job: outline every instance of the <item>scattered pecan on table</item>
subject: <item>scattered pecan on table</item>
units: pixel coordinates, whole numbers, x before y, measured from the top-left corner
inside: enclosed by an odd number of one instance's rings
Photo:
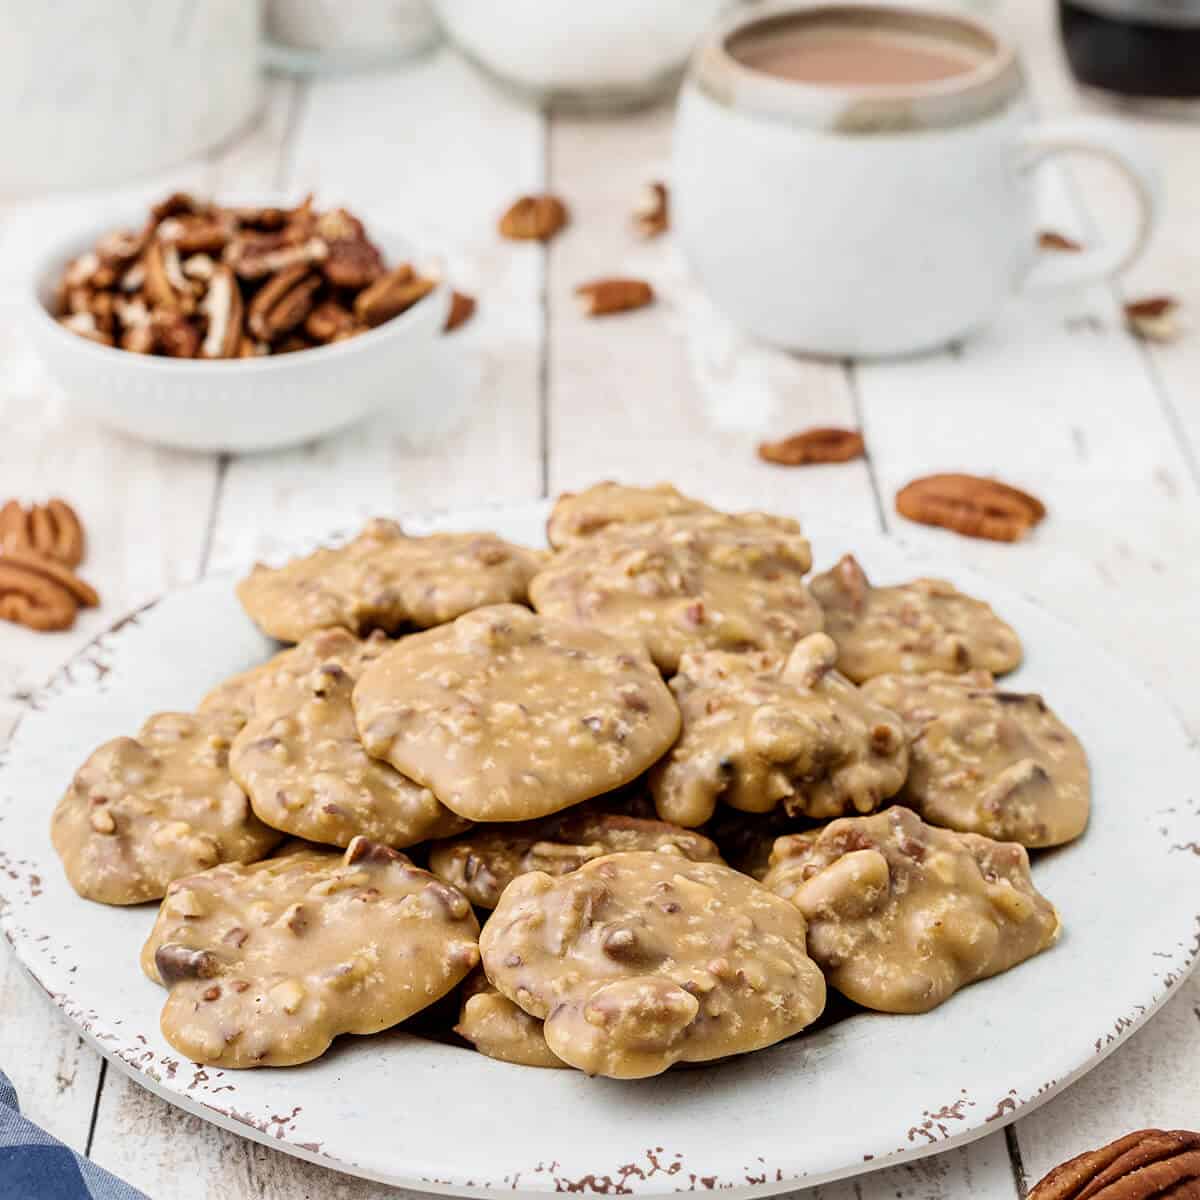
[[[1171,296],[1154,296],[1127,303],[1124,308],[1126,323],[1132,333],[1143,341],[1168,342],[1176,339],[1181,331],[1178,319],[1179,303]]]
[[[648,239],[659,236],[669,230],[669,194],[667,186],[657,180],[645,186],[635,205],[633,214],[634,230],[642,237]]]
[[[1150,1200],[1158,1197],[1191,1200],[1200,1196],[1200,1133],[1182,1130],[1170,1131],[1148,1129],[1131,1133],[1101,1148],[1084,1153],[1052,1169],[1029,1193],[1029,1200]]]
[[[85,537],[82,525],[74,509],[66,501],[53,497],[45,504],[33,504],[27,508],[13,498],[0,506],[0,553],[16,550],[38,554],[71,569],[82,561],[85,548]]]
[[[846,462],[863,456],[865,452],[864,438],[859,431],[832,427],[813,427],[780,440],[760,443],[757,450],[759,458],[774,465],[791,466]]]
[[[605,316],[632,310],[650,305],[655,300],[655,294],[650,284],[642,280],[630,278],[611,278],[594,281],[577,286],[575,292],[584,315],[591,317]]]
[[[0,506],[0,618],[39,631],[56,631],[71,628],[79,608],[99,605],[99,594],[73,571],[85,555],[86,539],[83,526],[74,509],[66,502],[55,497],[44,504],[25,506],[13,498]]]
[[[436,285],[405,263],[389,269],[360,219],[344,209],[316,210],[310,197],[295,207],[226,207],[179,192],[154,206],[146,223],[138,230],[116,230],[100,239],[94,248],[68,264],[56,289],[54,314],[67,329],[95,341],[136,353],[185,358],[222,359],[284,353],[342,341],[390,319],[420,301]]]
[[[916,522],[942,527],[966,536],[1008,542],[1017,541],[1046,516],[1045,506],[1036,497],[997,480],[964,474],[951,473],[933,475],[915,480],[900,490],[895,497],[896,510],[903,516]]]
[[[1080,251],[1084,248],[1079,242],[1055,230],[1042,230],[1037,237],[1037,243],[1040,248],[1046,250],[1071,253]]]
[[[470,320],[474,314],[477,306],[475,298],[467,294],[454,290],[451,296],[451,305],[443,329],[443,333],[449,333],[457,329]]]
[[[537,194],[520,196],[499,219],[499,233],[509,240],[526,240],[547,241],[556,235],[568,222],[568,211],[565,204],[559,197],[549,194]]]

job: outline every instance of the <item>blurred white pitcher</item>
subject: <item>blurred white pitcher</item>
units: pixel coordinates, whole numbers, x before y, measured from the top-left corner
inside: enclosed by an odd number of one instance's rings
[[[793,350],[835,356],[889,356],[937,348],[982,326],[1018,288],[1075,286],[1118,274],[1139,254],[1155,221],[1160,192],[1158,174],[1131,132],[1108,120],[1071,119],[1031,125],[1014,49],[1000,34],[974,18],[946,11],[893,5],[771,4],[729,20],[700,44],[679,102],[674,165],[673,221],[687,257],[716,304],[745,329],[767,341]],[[1082,151],[1110,160],[1131,184],[1139,204],[1136,222],[1119,240],[1077,253],[1037,254],[1032,167],[1057,151]]]

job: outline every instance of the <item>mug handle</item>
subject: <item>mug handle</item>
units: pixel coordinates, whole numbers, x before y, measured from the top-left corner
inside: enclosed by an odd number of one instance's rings
[[[1041,255],[1024,281],[1024,287],[1037,292],[1076,287],[1108,279],[1120,274],[1141,254],[1159,218],[1163,190],[1160,169],[1133,133],[1116,122],[1101,118],[1079,117],[1046,122],[1024,136],[1020,170],[1029,171],[1049,157],[1060,152],[1079,152],[1106,160],[1120,171],[1134,192],[1138,210],[1135,225],[1123,239],[1074,253],[1048,252]]]

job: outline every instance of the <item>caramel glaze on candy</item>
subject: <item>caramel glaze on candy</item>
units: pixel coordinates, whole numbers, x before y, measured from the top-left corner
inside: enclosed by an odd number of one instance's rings
[[[86,898],[118,906],[161,898],[172,880],[225,862],[252,862],[271,852],[282,836],[259,821],[228,767],[229,750],[242,720],[225,712],[202,713],[158,713],[147,720],[135,738],[119,737],[97,748],[79,769],[52,816],[51,838],[73,888]]]
[[[673,698],[644,651],[594,630],[542,617],[513,604],[475,610],[447,626],[407,637],[364,671],[352,696],[359,733],[366,751],[431,789],[446,807],[471,821],[516,821],[545,816],[630,783],[662,755],[679,733],[679,713]]]
[[[939,671],[958,672],[981,668],[1000,675],[1018,667],[1023,653],[1018,635],[983,602],[961,593],[948,582],[925,578],[893,586],[872,586],[854,556],[846,555],[830,571],[812,578],[811,591],[824,610],[825,630],[839,646],[838,670],[857,683],[885,673]]]
[[[822,613],[801,579],[811,566],[811,550],[796,521],[761,513],[690,512],[629,525],[617,524],[558,552],[530,583],[530,601],[544,615],[577,623],[644,644],[663,673],[673,674],[683,653],[708,649],[786,653],[800,638],[821,628]]]
[[[545,559],[544,553],[517,546],[489,533],[439,533],[421,537],[409,537],[394,521],[378,518],[368,522],[358,536],[342,547],[320,549],[276,569],[259,564],[237,586],[237,594],[248,615],[268,634],[282,641],[298,642],[309,633],[338,626],[361,636],[378,628],[393,634],[406,626],[431,627],[453,619],[479,606],[525,600],[529,581]]]
[[[821,1013],[825,1000],[825,981],[805,950],[806,923],[798,910],[746,876],[718,863],[690,863],[652,851],[603,856],[556,880],[540,871],[518,877],[506,890],[480,938],[484,967],[495,987],[530,1015],[543,1019],[546,1042],[553,1054],[582,1071],[620,1079],[657,1075],[679,1061],[702,1062],[763,1048],[801,1031]]]
[[[305,847],[249,866],[226,865],[177,881],[170,889],[142,954],[143,971],[169,989],[161,1023],[164,1035],[176,1050],[197,1062],[231,1068],[296,1065],[321,1056],[337,1034],[374,1034],[419,1012],[456,986],[478,963],[478,924],[465,898],[393,850],[357,837],[343,854]]]
[[[641,487],[606,481],[594,485],[578,493],[562,493],[556,501],[547,522],[547,538],[553,548],[560,549],[576,541],[588,538],[614,526],[636,524],[664,517],[699,512],[714,512],[707,504],[682,494],[670,483]]]
[[[1000,690],[986,671],[953,676],[935,672],[922,675],[890,675],[877,677],[864,685],[864,693],[901,715],[911,741],[911,764],[903,795],[906,803],[932,824],[1019,843],[1029,848],[1065,844],[1084,833],[1090,814],[1090,769],[1082,744],[1039,695]]]
[[[873,811],[903,785],[908,763],[907,743],[899,719],[833,669],[838,650],[829,636],[817,632],[799,641],[785,661],[765,654],[708,653],[684,656],[671,686],[682,712],[683,734],[670,753],[651,773],[650,784],[660,818],[688,827],[701,825],[712,817],[719,801],[742,811],[766,814],[781,806],[789,815],[823,818]]]
[[[254,714],[239,734],[230,752],[230,768],[260,818],[274,828],[311,841],[345,847],[358,835],[398,848],[463,831],[470,824],[441,805],[434,794],[385,763],[368,757],[358,740],[351,701],[354,683],[366,668],[394,644],[379,632],[361,641],[344,630],[332,628],[309,636],[260,677],[253,702]]]
[[[568,1066],[550,1050],[545,1040],[542,1021],[528,1014],[491,984],[482,970],[478,970],[463,984],[460,1017],[454,1031],[468,1041],[481,1053],[497,1060],[524,1066],[561,1069]]]
[[[582,805],[536,821],[478,828],[460,837],[435,843],[429,851],[430,871],[459,890],[477,907],[494,909],[504,889],[517,876],[538,870],[552,876],[564,875],[607,853],[638,850],[653,851],[695,861],[721,861],[717,846],[702,834],[660,821],[650,820]]]
[[[808,948],[832,985],[857,1004],[883,1012],[918,1013],[932,1010],[965,985],[1002,972],[1054,944],[1060,932],[1059,913],[1032,885],[1027,854],[1021,846],[927,826],[910,810],[897,806],[875,816],[839,819],[816,831],[778,839],[763,885],[795,904],[809,922]]]

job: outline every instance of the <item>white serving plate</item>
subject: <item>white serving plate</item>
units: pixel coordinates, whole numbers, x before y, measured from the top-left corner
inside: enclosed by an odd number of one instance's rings
[[[85,755],[108,737],[133,732],[153,709],[192,707],[211,684],[264,658],[272,648],[239,610],[229,577],[218,576],[168,594],[104,635],[60,670],[19,725],[0,770],[0,889],[8,903],[0,921],[21,962],[89,1042],[140,1083],[186,1111],[281,1150],[358,1176],[420,1190],[464,1195],[495,1188],[527,1194],[560,1190],[654,1194],[716,1187],[738,1196],[764,1195],[844,1177],[968,1142],[1024,1114],[1086,1073],[1149,1017],[1188,974],[1200,952],[1200,816],[1196,757],[1172,711],[1126,670],[1066,624],[1011,591],[951,564],[915,560],[883,536],[817,534],[813,539],[818,570],[853,548],[872,576],[886,582],[933,572],[988,600],[1019,630],[1027,650],[1027,662],[1006,684],[1043,691],[1089,749],[1094,773],[1094,814],[1084,839],[1035,859],[1034,879],[1062,910],[1065,931],[1059,946],[1002,976],[966,989],[932,1014],[915,1017],[861,1014],[743,1059],[633,1083],[504,1065],[469,1051],[397,1033],[342,1039],[319,1061],[297,1068],[224,1071],[181,1060],[158,1032],[163,992],[141,975],[136,956],[154,920],[155,905],[117,910],[79,900],[66,882],[47,837],[51,809]],[[411,524],[410,528],[491,528],[512,540],[542,544],[545,503]]]

